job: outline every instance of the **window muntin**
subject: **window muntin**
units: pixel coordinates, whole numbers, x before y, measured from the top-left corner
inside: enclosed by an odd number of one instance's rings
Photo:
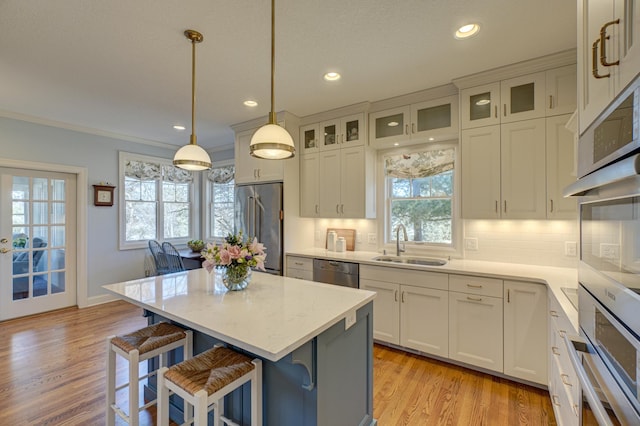
[[[396,228],[402,223],[407,231],[409,241],[418,244],[445,247],[452,247],[454,243],[454,226],[453,213],[455,197],[454,177],[455,173],[455,148],[450,147],[397,154],[389,154],[384,157],[385,174],[387,193],[386,217],[387,241],[391,242],[396,240]]]

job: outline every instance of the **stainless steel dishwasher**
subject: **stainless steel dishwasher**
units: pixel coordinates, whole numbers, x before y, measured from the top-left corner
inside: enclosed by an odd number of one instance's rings
[[[343,286],[355,288],[359,288],[359,264],[339,261],[319,259],[314,259],[313,264],[313,281]]]

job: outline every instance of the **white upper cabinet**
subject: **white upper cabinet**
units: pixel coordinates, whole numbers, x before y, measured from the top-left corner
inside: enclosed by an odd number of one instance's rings
[[[582,134],[613,99],[619,93],[637,76],[640,69],[640,8],[635,0],[578,0],[578,88],[579,129]]]
[[[370,146],[379,149],[389,148],[400,145],[407,145],[426,142],[444,141],[458,138],[458,97],[454,95],[376,112],[369,115],[369,124]]]
[[[571,114],[575,111],[577,104],[577,69],[575,64],[550,70],[546,72],[546,117],[567,114]]]
[[[319,149],[324,150],[337,149],[341,147],[365,145],[366,136],[364,122],[364,113],[360,113],[349,116],[323,122],[319,124]]]
[[[574,134],[566,126],[571,115],[561,115],[546,118],[546,157],[547,179],[547,218],[552,219],[575,219],[577,215],[577,200],[573,197],[563,198],[563,188],[576,181],[577,176],[575,157],[575,149]]]
[[[546,87],[545,72],[539,72],[481,86],[461,90],[462,114],[462,128],[464,129],[543,117],[545,113],[545,105],[544,101]]]
[[[249,148],[252,136],[255,130],[237,132],[235,142],[235,180],[236,184],[259,182],[278,181],[282,181],[284,176],[284,161],[278,161],[261,159],[251,156],[249,152]]]
[[[319,143],[319,127],[318,122],[310,125],[300,127],[300,146],[301,155],[312,153],[318,151]]]
[[[319,183],[319,162],[320,158],[318,153],[312,153],[300,156],[300,215],[303,217],[319,217],[319,192],[320,188]]]

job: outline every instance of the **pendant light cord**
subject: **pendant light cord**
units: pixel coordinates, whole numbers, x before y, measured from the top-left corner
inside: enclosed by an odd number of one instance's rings
[[[192,110],[192,120],[191,127],[192,131],[190,139],[190,144],[197,144],[197,137],[195,133],[195,120],[196,108],[195,99],[196,63],[196,40],[195,38],[191,40],[192,42],[192,106],[191,104]]]
[[[269,116],[269,120],[270,124],[276,124],[275,101],[275,47],[275,0],[272,0],[271,3],[271,111]]]

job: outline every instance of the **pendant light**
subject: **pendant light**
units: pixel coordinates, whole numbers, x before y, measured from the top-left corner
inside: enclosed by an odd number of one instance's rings
[[[197,145],[197,138],[195,132],[195,60],[196,43],[203,42],[203,35],[195,30],[185,30],[184,35],[192,42],[192,118],[190,143],[180,148],[176,153],[174,157],[173,164],[177,167],[192,171],[206,170],[211,168],[211,160],[207,152],[201,147]]]
[[[269,116],[269,122],[257,130],[251,138],[250,149],[250,154],[255,157],[266,159],[284,159],[293,157],[295,154],[295,146],[291,135],[282,127],[277,124],[274,103],[275,55],[275,0],[271,0],[271,110]]]

